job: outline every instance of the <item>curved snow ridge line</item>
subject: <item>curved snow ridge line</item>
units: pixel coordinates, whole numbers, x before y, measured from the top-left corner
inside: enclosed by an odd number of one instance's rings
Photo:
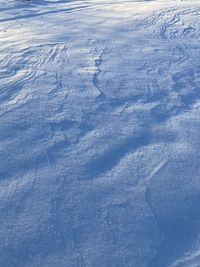
[[[22,90],[23,85],[27,83],[27,81],[28,81],[34,78],[36,74],[35,73],[32,68],[23,65],[23,63],[20,63],[21,59],[22,56],[23,58],[23,53],[17,53],[15,54],[13,50],[10,54],[8,50],[7,52],[4,56],[4,69],[6,69],[3,76],[0,80],[0,83],[2,88],[0,92],[0,96],[1,102],[8,101],[12,98],[16,96],[16,94]]]
[[[155,166],[143,180],[139,181],[139,182],[136,186],[141,188],[141,187],[143,188],[144,187],[146,191],[146,186],[147,188],[149,184],[155,175],[156,175],[160,172],[162,171],[162,170],[166,165],[168,161],[168,159],[163,159],[165,160],[162,160],[157,164]]]
[[[177,64],[182,64],[189,60],[190,59],[188,51],[189,51],[189,49],[188,45],[182,42],[177,40],[176,45],[175,43],[175,47],[173,47],[173,42],[172,45],[172,52],[174,55],[175,56],[177,55],[177,51],[179,53],[180,57],[177,61]]]
[[[169,51],[172,59],[169,58],[169,63],[171,59],[171,66],[169,66],[167,70],[163,73],[158,69],[159,77],[162,74],[166,75],[168,73],[170,74],[172,82],[175,83],[170,90],[168,94],[167,98],[170,98],[166,101],[174,102],[174,94],[170,94],[173,92],[177,92],[177,100],[183,103],[181,110],[184,111],[193,103],[199,98],[198,85],[199,80],[198,78],[199,68],[198,63],[195,62],[198,57],[195,52],[199,43],[195,41],[193,46],[191,43],[191,39],[188,39],[188,42],[183,43],[182,40],[177,37],[176,39],[170,40],[170,42],[165,45],[164,49]],[[173,78],[179,73],[178,77],[183,78],[186,72],[188,78],[183,79],[182,81],[178,81]],[[188,86],[192,89],[184,92],[184,88],[188,87]],[[159,69],[162,69],[162,63],[158,63],[161,65]],[[193,25],[193,19],[190,23]],[[160,43],[162,48],[163,43]],[[189,18],[193,16],[190,14]],[[180,105],[176,107],[179,109]],[[168,49],[168,44],[170,45]],[[166,56],[163,56],[163,60],[164,58]],[[192,55],[195,54],[195,57]],[[183,72],[183,75],[180,73]]]
[[[32,48],[23,50],[17,58],[12,59],[12,62],[17,61],[21,61],[12,64],[14,65],[11,69],[7,68],[8,72],[4,72],[4,77],[1,81],[2,91],[1,89],[0,96],[1,102],[12,100],[8,104],[14,103],[14,99],[21,98],[18,94],[22,95],[21,91],[23,86],[26,87],[28,83],[33,82],[37,79],[39,79],[42,73],[49,73],[54,75],[56,80],[56,86],[52,85],[52,89],[54,86],[54,91],[58,91],[58,87],[62,90],[62,76],[60,73],[60,67],[62,71],[62,65],[66,60],[68,56],[68,47],[64,44],[53,44],[51,49],[51,47],[47,49],[46,45],[40,46],[40,51],[34,51]],[[10,60],[9,55],[6,57]],[[8,66],[10,65],[8,62]],[[28,59],[31,58],[31,60]]]
[[[171,14],[172,16],[173,17],[164,22],[163,26],[161,26],[160,31],[157,35],[158,39],[160,37],[163,39],[175,39],[179,38],[180,39],[189,37],[192,31],[195,35],[196,33],[196,38],[200,38],[200,33],[196,32],[195,31],[194,25],[197,29],[199,28],[199,22],[197,26],[193,24],[195,20],[195,17],[198,22],[199,20],[199,14],[200,10],[199,9],[195,9],[193,10],[184,10],[180,12],[178,10],[172,13],[177,13],[175,14]],[[189,25],[190,26],[185,25],[184,19],[186,16],[186,19],[188,15],[192,19],[191,23],[193,27]],[[194,38],[194,37],[195,36],[191,37]]]
[[[129,101],[137,103],[138,99],[143,100],[143,103],[153,102],[157,101],[157,105],[152,109],[151,114],[152,117],[158,118],[160,112],[160,119],[164,120],[187,109],[195,101],[199,98],[198,87],[198,63],[194,61],[190,54],[193,50],[193,47],[187,50],[187,46],[179,42],[174,43],[170,43],[170,48],[167,46],[162,49],[169,49],[170,55],[165,59],[166,55],[163,55],[162,50],[160,48],[161,53],[153,48],[155,44],[152,44],[152,56],[150,58],[144,58],[146,66],[141,69],[136,69],[131,66],[134,66],[133,62],[137,60],[132,55],[130,62],[127,63],[129,70],[133,69],[133,73],[135,73],[135,78],[132,78],[132,91],[138,94],[137,98],[131,98],[130,94],[126,97],[125,93],[130,87],[127,82],[128,78],[126,72],[127,68],[125,65],[123,69],[113,68],[111,73],[106,80],[105,78],[105,74],[109,74],[109,70],[111,66],[107,62],[110,57],[105,56],[104,60],[101,64],[102,76],[100,71],[99,74],[103,77],[98,77],[98,85],[105,96],[109,97],[107,89],[109,85],[105,83],[109,80],[111,85],[115,84],[115,80],[119,81],[117,85],[121,83],[122,85],[117,92],[120,96],[120,89],[123,88],[123,94],[121,98],[115,97],[116,101],[120,101],[121,104]],[[147,84],[148,91],[141,90],[135,91],[141,87],[139,86],[144,86],[144,82],[147,78],[145,77],[149,77]],[[163,57],[163,62],[158,64],[157,63],[157,52]],[[116,59],[115,65],[122,65],[123,67],[124,62]],[[192,90],[184,91],[185,87],[190,87]],[[118,49],[118,56],[121,50],[125,53],[120,46]],[[149,96],[143,99],[144,92]],[[110,90],[109,94],[115,95]],[[115,58],[115,53],[113,53],[112,57]],[[160,100],[161,104],[158,104],[158,100]],[[184,79],[185,74],[187,74],[186,78]],[[149,60],[151,64],[147,64]],[[154,77],[154,80],[150,80]],[[128,53],[127,57],[129,57]],[[146,73],[142,73],[146,71]]]
[[[200,37],[199,28],[199,20],[200,8],[196,7],[192,8],[194,9],[188,8],[184,8],[180,11],[180,7],[176,8],[173,8],[154,12],[153,14],[146,18],[138,21],[136,24],[138,28],[150,27],[150,29],[152,28],[156,38],[160,39],[160,38],[164,40],[169,39],[185,38],[188,37],[189,39],[192,32],[197,35],[195,36],[198,38]],[[188,25],[190,26],[185,25],[185,21],[184,20],[188,18],[190,18],[190,24],[193,24],[193,26]],[[196,25],[195,29],[194,27]]]
[[[86,172],[90,173],[90,178],[92,178],[100,176],[110,171],[117,166],[120,161],[127,155],[127,153],[135,151],[140,148],[144,146],[147,146],[149,143],[148,137],[144,135],[142,135],[138,137],[125,137],[124,140],[118,140],[119,143],[115,143],[110,145],[109,147],[105,148],[103,152],[99,151],[98,153],[101,155],[95,155],[93,159],[92,159],[87,163],[85,163],[84,168]]]
[[[199,267],[200,257],[200,250],[195,250],[192,252],[188,253],[187,252],[184,256],[177,260],[168,267]]]
[[[105,53],[105,48],[103,48],[101,52],[100,52],[95,60],[95,62],[94,66],[96,70],[95,71],[93,75],[92,81],[94,85],[100,93],[104,95],[104,94],[101,89],[99,85],[98,77],[101,72],[100,65],[101,65],[103,61],[103,57]]]
[[[32,65],[32,66],[22,61],[22,60],[25,55],[21,53],[20,54],[20,55],[16,57],[11,60],[12,61],[11,68],[10,65],[10,60],[9,55],[8,53],[7,58],[9,58],[9,62],[7,64],[7,69],[5,73],[4,72],[4,76],[0,81],[2,88],[0,92],[0,99],[7,101],[12,98],[16,96],[23,88],[24,87],[25,89],[26,84],[32,81],[33,82],[37,77],[37,70],[33,68],[35,67]]]
[[[31,70],[33,69],[23,69],[16,71],[16,73],[12,76],[11,76],[2,83],[2,80],[1,83],[2,89],[0,92],[0,99],[1,103],[5,101],[8,101],[14,97],[21,91],[24,84],[35,76],[35,73]]]
[[[55,63],[59,65],[60,65],[66,61],[69,56],[69,49],[70,49],[69,45],[63,43],[61,44],[55,44],[51,47],[45,51],[43,49],[44,53],[43,57],[43,61],[40,62],[41,66],[42,64],[46,64],[50,61],[52,61],[55,65]],[[46,50],[46,45],[43,45],[44,46],[41,48],[45,48]],[[47,55],[44,54],[46,54],[47,52]],[[62,69],[61,70],[62,72]]]
[[[69,46],[63,43],[64,44],[56,44],[52,45],[48,48],[47,44],[40,47],[40,49],[39,54],[33,55],[33,61],[35,61],[35,64],[33,65],[33,69],[40,71],[41,71],[45,74],[53,75],[55,79],[55,84],[50,85],[49,89],[51,94],[53,93],[57,93],[62,89],[64,88],[64,80],[63,82],[64,75],[67,75],[67,73],[64,73],[63,67],[64,69],[67,64],[67,62],[69,55]],[[37,79],[37,76],[34,78]]]
[[[30,46],[30,48],[28,48],[22,51],[23,55],[19,58],[20,63],[19,63],[22,67],[25,66],[31,67],[33,69],[38,70],[55,73],[59,71],[60,72],[62,72],[62,65],[67,59],[69,55],[69,47],[67,44],[63,43],[52,43],[48,44],[44,44],[36,46]]]
[[[106,114],[102,117],[104,117],[104,124],[98,129],[90,132],[82,138],[78,144],[82,151],[81,155],[86,154],[87,155],[80,165],[81,168],[89,179],[93,179],[97,180],[101,177],[108,174],[117,172],[118,164],[125,159],[128,154],[134,153],[138,150],[148,146],[151,142],[151,138],[149,133],[150,129],[144,126],[140,129],[138,129],[139,125],[135,125],[134,122],[130,121],[125,117],[123,120],[123,114]],[[124,122],[126,121],[126,125],[122,126],[123,130],[116,129],[115,121],[121,117]],[[128,128],[126,133],[126,127],[131,124],[134,125],[134,131],[128,130]],[[112,129],[113,134],[114,138],[109,133],[109,129]],[[103,111],[97,109],[96,112],[101,114]],[[96,148],[90,152],[90,151],[93,146]],[[109,141],[105,142],[103,141],[104,139]]]
[[[142,28],[143,29],[145,27],[151,27],[155,25],[159,22],[163,20],[163,19],[168,13],[177,10],[173,8],[169,8],[171,9],[163,10],[164,9],[157,11],[153,12],[153,13],[146,17],[141,19],[136,20],[135,25],[136,26],[132,29],[138,28]]]

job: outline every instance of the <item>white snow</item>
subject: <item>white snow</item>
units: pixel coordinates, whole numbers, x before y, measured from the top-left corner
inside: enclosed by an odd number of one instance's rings
[[[81,0],[68,1],[60,0],[34,0],[30,1],[0,0],[0,226],[0,266],[5,267],[94,267],[188,267],[199,266],[200,218],[200,168],[199,163],[200,155],[200,2],[196,0],[180,1],[148,0]]]

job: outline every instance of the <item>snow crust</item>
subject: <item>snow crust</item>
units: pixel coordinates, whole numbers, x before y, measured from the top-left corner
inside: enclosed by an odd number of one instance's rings
[[[167,1],[77,0],[72,1],[56,0],[36,0],[28,1],[0,0],[0,226],[0,266],[5,267],[129,267],[200,267],[200,138],[200,1]]]

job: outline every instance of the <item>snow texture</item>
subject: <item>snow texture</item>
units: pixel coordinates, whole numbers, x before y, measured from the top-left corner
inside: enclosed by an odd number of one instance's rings
[[[72,1],[58,0],[34,0],[30,1],[0,0],[0,267],[200,267],[200,77],[200,1],[160,0],[76,0]]]

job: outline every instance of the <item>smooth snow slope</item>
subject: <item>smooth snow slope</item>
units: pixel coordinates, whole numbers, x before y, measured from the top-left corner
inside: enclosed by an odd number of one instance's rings
[[[77,0],[73,1],[55,0],[36,0],[28,1],[0,0],[0,267],[182,267],[200,267],[200,88],[200,1],[185,1]]]

